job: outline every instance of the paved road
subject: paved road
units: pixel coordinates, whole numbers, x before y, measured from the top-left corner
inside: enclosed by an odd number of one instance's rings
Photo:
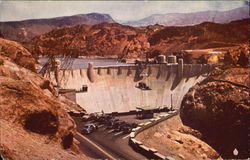
[[[99,151],[99,149],[92,145],[94,144],[91,143],[87,140],[81,136],[77,134],[75,138],[81,143],[78,145],[82,152],[86,155],[92,158],[97,159],[109,159],[109,155],[108,157],[105,153]]]
[[[77,134],[76,139],[80,142],[79,147],[83,153],[84,153],[88,156],[95,159],[119,159],[134,160],[138,160],[147,159],[147,158],[140,154],[134,151],[128,144],[128,142],[129,134],[125,134],[121,132],[115,132],[111,129],[106,129],[106,125],[99,125],[99,129],[95,132],[92,133],[88,135],[78,135]],[[74,118],[77,124],[77,130],[79,133],[81,129],[84,124],[85,123],[81,122],[79,118]],[[128,116],[127,120],[131,122],[131,116]],[[142,123],[149,120],[142,120],[141,123]],[[104,151],[104,153],[100,152],[100,150]],[[126,119],[124,117],[120,119]],[[92,143],[94,143],[94,147]]]

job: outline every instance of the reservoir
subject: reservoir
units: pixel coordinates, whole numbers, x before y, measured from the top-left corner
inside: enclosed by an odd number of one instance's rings
[[[116,58],[81,58],[66,58],[68,59],[60,58],[55,58],[58,59],[61,61],[61,69],[77,69],[86,68],[88,67],[88,63],[93,63],[94,67],[100,67],[111,66],[109,67],[116,66],[130,66],[135,64],[128,63],[124,63],[118,62]],[[48,60],[48,58],[39,58],[39,63],[43,66]]]

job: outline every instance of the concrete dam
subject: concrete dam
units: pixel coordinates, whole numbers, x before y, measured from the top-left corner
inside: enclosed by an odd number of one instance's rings
[[[61,89],[75,90],[75,101],[80,105],[88,112],[97,112],[102,111],[110,113],[111,112],[125,112],[130,110],[134,110],[138,107],[147,109],[161,107],[170,107],[172,103],[173,108],[179,108],[184,95],[186,94],[188,90],[198,82],[204,79],[204,74],[208,73],[213,69],[213,65],[203,64],[183,64],[183,60],[179,58],[178,63],[157,64],[122,66],[114,66],[96,67],[90,63],[88,68],[76,69],[58,70],[57,73],[51,72],[45,76],[51,79],[53,83],[58,84]],[[146,89],[141,87],[141,85],[147,86]]]

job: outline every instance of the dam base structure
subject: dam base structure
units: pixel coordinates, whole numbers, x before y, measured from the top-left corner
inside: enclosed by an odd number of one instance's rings
[[[97,112],[101,111],[108,112],[126,112],[130,110],[134,110],[138,107],[143,108],[153,108],[170,107],[172,103],[173,109],[178,109],[184,96],[190,88],[200,81],[204,79],[203,73],[204,75],[212,71],[214,67],[207,64],[183,64],[183,60],[179,58],[178,63],[172,63],[140,65],[122,66],[114,66],[96,67],[92,64],[89,64],[89,68],[61,70],[57,72],[57,79],[52,73],[44,75],[51,79],[53,83],[60,83],[61,89],[76,90],[75,95],[76,103],[83,107],[88,112]]]

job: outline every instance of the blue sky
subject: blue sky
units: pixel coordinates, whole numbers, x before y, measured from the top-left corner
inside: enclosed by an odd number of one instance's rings
[[[224,11],[244,6],[246,6],[246,1],[193,1],[132,1],[0,1],[0,21],[11,21],[28,19],[43,18],[48,18],[62,16],[68,16],[76,14],[82,14],[94,12],[110,14],[114,20],[119,21],[129,21],[141,19],[154,14],[179,13],[185,13],[203,11],[211,10]]]

